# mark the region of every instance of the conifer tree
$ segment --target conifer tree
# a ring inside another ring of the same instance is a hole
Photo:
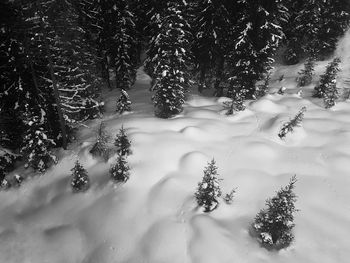
[[[112,179],[116,182],[125,182],[129,179],[130,175],[129,171],[130,169],[126,160],[126,159],[125,155],[120,155],[122,154],[118,155],[117,161],[115,164],[114,163],[110,169],[110,175]]]
[[[55,145],[54,141],[48,137],[43,127],[43,120],[37,116],[30,113],[26,113],[24,117],[27,130],[24,136],[23,145],[21,149],[21,153],[23,154],[26,159],[25,167],[30,167],[40,172],[44,172],[48,168],[51,163],[56,163],[58,158],[52,154],[51,150]]]
[[[133,14],[130,10],[126,0],[120,0],[116,2],[117,16],[116,33],[114,37],[116,45],[115,58],[114,56],[115,61],[116,79],[117,87],[121,89],[128,90],[134,82],[136,77],[136,65],[138,60],[137,55],[137,46],[135,22],[135,18]]]
[[[22,29],[24,38],[25,53],[27,58],[26,62],[31,72],[33,85],[37,100],[37,105],[45,119],[45,125],[48,136],[55,140],[56,146],[61,146],[65,149],[67,146],[67,126],[63,115],[63,111],[57,82],[57,78],[53,69],[52,54],[49,44],[54,37],[54,34],[49,35],[48,13],[45,11],[50,8],[51,3],[44,0],[38,0],[34,1],[24,0],[21,14],[27,23]]]
[[[109,152],[108,143],[110,137],[107,132],[106,132],[104,123],[102,122],[101,122],[98,129],[96,133],[96,142],[90,151],[91,154],[95,156],[99,156],[104,158],[104,159],[106,162],[109,158],[110,150]]]
[[[297,180],[294,175],[287,186],[279,190],[274,197],[266,200],[266,209],[263,209],[256,215],[253,227],[259,236],[259,241],[268,248],[283,248],[288,246],[293,241],[294,237],[292,231],[294,227],[294,214],[297,210],[295,207],[296,197],[294,190],[295,184]]]
[[[228,194],[227,192],[223,199],[224,200],[226,204],[231,204],[233,203],[233,199],[236,192],[236,189],[232,189]]]
[[[89,49],[90,47],[84,38],[84,31],[78,24],[78,17],[74,10],[73,6],[67,1],[53,1],[43,10],[48,17],[46,23],[47,35],[53,37],[49,39],[50,51],[52,55],[53,69],[57,77],[59,87],[60,97],[66,120],[72,123],[79,122],[84,120],[98,117],[102,106],[98,103],[100,79],[97,75],[97,70],[95,67],[95,52]],[[50,12],[52,8],[55,8],[55,13]]]
[[[278,135],[280,139],[283,139],[288,133],[293,132],[294,128],[300,126],[303,120],[305,112],[306,112],[306,107],[302,107],[295,117],[289,121],[283,124],[283,125]]]
[[[334,51],[339,37],[342,36],[349,26],[350,18],[350,3],[346,0],[325,0],[321,1],[315,0],[308,0],[304,1],[298,0],[293,2],[293,4],[290,9],[290,19],[285,28],[287,39],[287,53],[286,55],[293,64],[297,62],[300,56],[305,53],[316,58],[322,58]]]
[[[0,65],[1,63],[0,72],[0,131],[2,138],[7,138],[1,144],[13,150],[18,148],[22,142],[22,135],[25,130],[24,125],[20,117],[26,105],[35,106],[39,104],[37,93],[34,93],[35,89],[31,80],[31,74],[29,68],[26,64],[26,56],[21,35],[22,33],[20,29],[24,27],[25,22],[21,19],[20,10],[13,2],[0,2]]]
[[[244,103],[244,101],[245,93],[244,95],[245,90],[239,90],[241,91],[233,90],[231,93],[231,99],[229,102],[225,103],[224,104],[224,105],[227,110],[226,115],[231,115],[235,112],[242,111],[244,111],[246,107]]]
[[[305,63],[304,64],[304,69],[302,69],[299,73],[298,72],[299,76],[297,80],[299,86],[301,87],[309,85],[312,81],[315,64],[315,62],[313,58],[309,57]]]
[[[198,187],[195,195],[198,205],[204,208],[204,212],[210,212],[214,210],[218,207],[219,203],[219,198],[221,195],[221,190],[219,184],[218,174],[217,172],[217,168],[214,158],[204,170],[204,175],[202,181],[198,183]]]
[[[8,172],[13,168],[15,160],[19,157],[10,150],[5,148],[0,145],[0,185],[7,173]]]
[[[233,47],[228,57],[228,61],[232,70],[230,74],[230,90],[236,89],[243,90],[246,98],[252,98],[255,91],[255,83],[262,78],[264,73],[268,72],[271,68],[274,53],[283,37],[283,33],[281,25],[288,18],[287,10],[282,1],[279,0],[267,2],[263,1],[252,1],[240,0],[240,10],[236,24],[235,33],[236,38],[232,46]]]
[[[97,18],[99,30],[98,35],[98,41],[102,50],[102,55],[108,76],[109,74],[109,69],[113,69],[115,71],[116,81],[116,88],[125,89],[129,89],[134,81],[136,74],[136,65],[138,60],[137,39],[137,35],[135,23],[135,18],[128,5],[128,1],[124,0],[97,0]]]
[[[132,153],[130,148],[131,144],[131,141],[129,140],[124,128],[123,129],[123,125],[116,136],[114,144],[117,148],[117,151],[118,155],[123,155],[121,156],[129,155]]]
[[[340,62],[340,58],[335,58],[334,60],[327,65],[325,73],[321,76],[320,83],[314,89],[314,97],[323,98],[325,97],[325,93],[327,89],[328,91],[337,89],[336,88],[336,81],[337,75],[340,70],[339,66]]]
[[[230,42],[230,31],[232,30],[231,15],[232,15],[227,8],[227,1],[209,0],[202,1],[199,1],[195,7],[195,27],[196,33],[194,41],[194,53],[200,76],[199,79],[199,91],[203,90],[209,81],[205,80],[211,75],[214,82],[214,88],[216,91],[216,96],[222,96],[223,92],[221,82],[225,81],[224,77],[225,67],[225,61],[227,54],[228,46]]]
[[[75,166],[70,170],[72,171],[71,186],[73,190],[73,192],[83,192],[89,189],[90,185],[90,180],[88,176],[87,172],[84,168],[79,162],[80,161],[76,161],[75,164]]]
[[[187,73],[187,68],[189,63],[190,53],[190,36],[189,27],[185,15],[186,5],[182,2],[170,1],[164,14],[159,17],[158,34],[152,38],[151,43],[153,41],[152,50],[148,50],[148,61],[154,65],[153,75],[155,79],[155,84],[153,87],[155,94],[153,100],[156,110],[156,116],[163,118],[169,118],[181,112],[185,98],[185,94],[189,86],[189,77]]]
[[[255,92],[253,96],[254,99],[258,99],[264,96],[268,93],[270,82],[271,73],[267,73],[262,84],[257,86]]]
[[[121,94],[116,104],[116,112],[120,114],[121,114],[127,111],[131,111],[131,103],[130,98],[127,92],[123,89],[121,90]]]

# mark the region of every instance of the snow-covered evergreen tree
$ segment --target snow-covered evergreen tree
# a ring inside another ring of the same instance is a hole
[[[198,187],[195,195],[198,205],[204,208],[204,212],[210,212],[214,210],[218,207],[219,203],[219,198],[221,195],[221,190],[219,185],[219,181],[216,163],[214,159],[213,159],[204,170],[204,175],[202,181],[198,183]]]
[[[346,0],[304,0],[295,0],[290,9],[290,15],[291,17],[285,29],[287,37],[287,55],[292,63],[296,63],[298,59],[304,52],[313,57],[322,57],[329,54],[334,51],[339,37],[342,36],[349,26],[350,18],[350,3]]]
[[[256,215],[253,227],[259,236],[259,241],[268,248],[278,248],[276,249],[287,247],[293,241],[294,237],[292,231],[294,227],[294,214],[297,210],[295,207],[296,197],[294,190],[295,184],[297,180],[294,175],[287,186],[279,190],[274,197],[267,200],[266,203],[267,208],[262,210]]]
[[[18,156],[12,152],[12,151],[1,146],[1,143],[0,145],[0,183],[2,182],[5,177],[6,173],[10,171],[12,168],[16,159],[18,158]]]
[[[121,94],[116,104],[116,112],[120,114],[121,114],[127,111],[131,111],[131,103],[130,98],[127,92],[123,89],[121,90]]]
[[[231,204],[233,203],[233,199],[236,192],[236,189],[232,189],[228,194],[227,192],[223,198],[223,200],[224,200],[226,204]]]
[[[321,76],[319,85],[317,85],[314,89],[314,97],[323,98],[325,97],[325,94],[326,90],[330,91],[334,89],[336,89],[336,81],[337,75],[340,70],[340,69],[339,65],[341,61],[340,58],[335,58],[334,60],[327,65],[325,73]]]
[[[20,147],[25,127],[21,119],[21,115],[25,110],[26,105],[34,106],[36,107],[41,104],[38,100],[38,95],[32,81],[30,68],[27,62],[27,57],[23,42],[23,33],[21,29],[25,27],[25,22],[20,15],[20,8],[12,2],[6,1],[2,1],[0,4],[0,66],[0,131],[2,139],[1,144],[5,147],[14,150]]]
[[[224,106],[227,110],[226,115],[231,115],[235,112],[242,111],[244,111],[246,107],[244,103],[245,91],[246,90],[233,90],[230,95],[231,95],[231,99],[229,102],[225,103],[224,102]]]
[[[312,81],[315,64],[315,62],[313,58],[311,57],[309,57],[304,64],[304,69],[302,69],[299,73],[298,71],[299,76],[297,80],[298,84],[298,86],[302,87],[311,84]]]
[[[252,98],[255,92],[255,83],[263,77],[263,74],[268,72],[271,68],[273,60],[273,56],[279,44],[283,37],[283,33],[281,25],[288,17],[287,9],[281,0],[267,1],[258,0],[254,1],[243,0],[239,2],[240,6],[238,18],[235,24],[234,34],[236,37],[234,43],[232,43],[232,49],[228,57],[228,61],[232,70],[230,74],[230,90],[237,89],[237,83],[239,83],[238,90],[245,90],[245,94],[246,98]]]
[[[48,168],[50,164],[57,162],[57,157],[50,151],[55,145],[54,141],[48,137],[44,128],[43,123],[43,119],[39,119],[39,117],[30,113],[26,113],[24,117],[27,130],[26,131],[24,137],[22,146],[21,151],[26,160],[25,167],[30,167],[40,172],[44,172]]]
[[[113,38],[116,44],[115,48],[116,48],[114,55],[116,75],[116,83],[118,88],[126,90],[129,89],[134,82],[136,77],[136,66],[137,60],[136,37],[135,18],[133,14],[130,10],[126,0],[118,0],[115,5],[116,9],[117,18],[116,25],[116,32]]]
[[[198,66],[198,70],[200,75],[199,80],[199,90],[201,91],[209,85],[213,82],[214,87],[217,96],[222,96],[223,92],[221,82],[225,81],[225,61],[229,44],[230,32],[232,30],[231,17],[232,14],[227,9],[227,1],[215,0],[198,1],[198,2],[194,9],[195,17],[195,28],[196,32],[194,42],[194,53]]]
[[[128,1],[124,0],[97,0],[96,8],[98,29],[98,39],[104,63],[106,74],[109,78],[109,69],[113,69],[116,77],[116,88],[125,89],[130,89],[136,77],[136,64],[139,58],[137,56],[139,53],[137,49],[137,34],[135,26],[135,18],[129,7]]]
[[[183,2],[170,1],[164,14],[158,15],[158,29],[157,34],[151,39],[151,46],[148,52],[148,58],[146,63],[151,63],[154,67],[152,75],[153,75],[155,82],[153,89],[155,93],[153,100],[156,110],[156,115],[163,118],[169,118],[181,112],[185,98],[185,94],[189,86],[189,77],[187,72],[190,56],[190,34],[188,30],[190,26],[187,22],[185,15],[186,6]]]
[[[124,128],[122,126],[119,131],[119,132],[116,136],[114,144],[117,148],[117,151],[118,155],[123,155],[121,156],[129,155],[132,153],[130,148],[131,146],[131,141],[129,140]]]
[[[87,172],[84,168],[79,162],[78,159],[75,163],[75,165],[71,170],[72,172],[71,177],[71,186],[73,190],[73,192],[83,192],[89,189],[90,185],[90,180],[88,176]]]
[[[118,155],[118,157],[116,163],[112,165],[112,166],[110,169],[110,175],[112,179],[116,182],[125,182],[129,179],[130,175],[129,169],[130,170],[129,166],[126,160],[126,156],[124,155]]]
[[[110,138],[109,134],[106,132],[104,123],[102,122],[101,122],[98,129],[96,133],[96,142],[90,151],[91,154],[95,156],[103,157],[106,162],[109,158],[110,151],[108,147],[108,142]]]
[[[306,112],[306,107],[302,107],[295,117],[289,121],[283,124],[283,125],[278,135],[280,139],[283,139],[288,133],[293,132],[294,128],[300,126],[303,120],[305,112]]]

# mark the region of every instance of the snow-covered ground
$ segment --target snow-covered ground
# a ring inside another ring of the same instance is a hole
[[[0,192],[0,262],[39,263],[109,263],[113,262],[138,263],[213,263],[239,262],[260,263],[311,263],[350,262],[350,101],[340,100],[334,108],[326,110],[321,100],[311,98],[312,90],[329,60],[317,63],[317,74],[312,85],[304,88],[302,96],[298,95],[295,78],[302,65],[290,66],[276,66],[272,79],[270,94],[258,101],[247,102],[247,110],[227,117],[222,105],[226,98],[206,97],[191,93],[182,114],[169,120],[155,118],[149,92],[149,77],[139,70],[137,82],[130,92],[133,112],[120,116],[113,113],[118,91],[105,92],[106,112],[103,120],[111,137],[111,145],[118,130],[123,125],[132,141],[132,154],[128,159],[131,169],[131,179],[124,185],[114,185],[109,178],[108,169],[115,160],[115,155],[106,163],[91,156],[88,151],[92,147],[95,132],[101,120],[90,121],[79,129],[76,141],[70,145],[69,150],[59,152],[60,161],[44,175],[30,178],[18,189]],[[289,248],[278,251],[267,251],[249,234],[250,224],[260,209],[264,208],[265,200],[270,197],[282,186],[286,185],[295,173],[298,179],[296,187],[298,213],[295,218],[295,241]],[[194,197],[197,184],[202,178],[204,168],[213,157],[217,161],[224,194],[237,187],[233,204],[228,205],[223,202],[213,213],[204,213],[197,207]],[[70,170],[78,158],[85,167],[91,179],[91,188],[85,193],[73,194],[70,187]],[[277,135],[282,125],[296,114],[304,106],[308,107],[302,125],[282,141]],[[346,88],[346,77],[350,74],[348,45],[350,41],[342,40],[337,52],[343,59],[343,71],[340,86]],[[282,86],[287,88],[285,96],[275,93]],[[284,80],[279,81],[280,75],[284,75]]]

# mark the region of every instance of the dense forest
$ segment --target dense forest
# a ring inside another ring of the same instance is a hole
[[[350,21],[350,5],[348,0],[176,0],[168,1],[146,0],[3,0],[0,4],[0,182],[19,159],[26,166],[42,172],[57,161],[51,149],[58,147],[65,149],[73,137],[75,128],[84,121],[102,116],[104,107],[101,95],[102,89],[120,89],[122,94],[117,112],[123,112],[123,106],[130,106],[127,90],[131,89],[136,77],[136,69],[143,65],[152,80],[151,97],[155,107],[155,115],[161,118],[168,118],[180,113],[188,91],[193,88],[212,91],[213,96],[226,96],[232,99],[231,108],[240,109],[244,100],[261,98],[267,90],[257,84],[262,81],[267,82],[277,54],[280,54],[284,64],[295,64],[307,59],[312,66],[312,61],[326,59],[335,50],[338,39],[345,33]],[[140,59],[145,52],[146,57],[144,61]]]

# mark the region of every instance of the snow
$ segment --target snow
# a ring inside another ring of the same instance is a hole
[[[76,141],[71,144],[68,150],[58,152],[59,162],[43,175],[27,179],[20,188],[0,192],[0,262],[103,263],[117,262],[134,263],[142,262],[163,263],[223,263],[227,262],[312,263],[347,262],[350,257],[350,190],[350,117],[350,101],[341,101],[331,109],[325,110],[322,100],[311,98],[312,89],[329,61],[317,62],[316,75],[312,84],[304,88],[302,97],[297,95],[296,79],[298,71],[303,67],[302,63],[294,66],[276,66],[271,78],[271,93],[258,101],[247,102],[247,110],[227,117],[223,112],[223,103],[227,98],[215,98],[192,94],[185,104],[183,113],[168,120],[155,118],[149,92],[150,79],[140,68],[137,74],[137,82],[129,93],[133,108],[131,113],[120,115],[114,113],[115,101],[119,91],[106,91],[104,95],[106,112],[103,120],[107,130],[114,138],[122,124],[132,142],[132,154],[127,159],[130,166],[130,179],[124,184],[113,184],[107,171],[117,158],[113,155],[107,163],[92,157],[89,152],[94,142],[95,132],[101,120],[88,121],[79,130]],[[294,242],[289,248],[278,251],[269,251],[261,247],[255,238],[250,235],[250,226],[256,214],[264,207],[266,199],[273,196],[280,187],[286,185],[295,173],[298,179],[295,190],[298,197],[296,206],[300,211],[295,215]],[[236,189],[233,202],[229,205],[222,201],[217,209],[210,213],[204,213],[197,207],[194,196],[198,184],[203,176],[203,170],[212,157],[216,160],[222,191],[226,193]],[[75,194],[70,187],[71,171],[77,158],[88,172],[91,186],[87,192]],[[285,122],[294,117],[302,106],[308,107],[302,125],[296,128],[281,141],[277,134]],[[282,85],[286,88],[284,96],[276,93]],[[18,168],[13,174],[29,173]],[[342,69],[348,69],[350,64],[345,64]],[[284,75],[284,80],[280,81],[280,75]]]

